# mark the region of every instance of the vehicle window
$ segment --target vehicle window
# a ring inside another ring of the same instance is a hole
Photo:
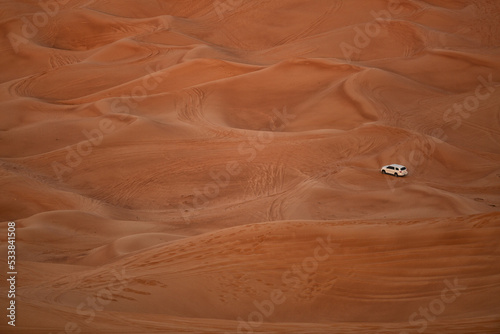
[[[390,166],[386,168],[393,170],[395,168],[391,166]]]

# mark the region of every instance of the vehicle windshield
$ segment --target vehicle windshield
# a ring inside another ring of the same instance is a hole
[[[401,170],[406,170],[406,167],[402,167]]]

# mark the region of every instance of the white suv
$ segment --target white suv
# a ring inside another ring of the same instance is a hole
[[[402,176],[406,176],[408,173],[408,171],[405,166],[397,164],[392,164],[390,165],[382,166],[381,171],[383,174],[389,174],[393,175],[397,177]]]

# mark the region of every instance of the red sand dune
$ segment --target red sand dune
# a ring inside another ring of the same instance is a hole
[[[0,152],[2,268],[7,268],[8,222],[16,222],[16,328],[3,316],[0,329],[4,333],[500,333],[500,23],[500,3],[490,0],[400,0],[160,1],[154,0],[3,1],[1,15]],[[379,167],[391,163],[405,164],[411,173],[405,179],[382,175]],[[2,306],[9,306],[8,283],[2,278]]]

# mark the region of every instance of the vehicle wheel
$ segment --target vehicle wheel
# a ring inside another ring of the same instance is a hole
[[[398,177],[400,176],[396,173],[394,173],[395,178],[396,177]]]
[[[387,174],[385,170],[382,170],[382,174]]]

